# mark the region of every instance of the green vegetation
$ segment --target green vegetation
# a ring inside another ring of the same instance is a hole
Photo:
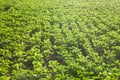
[[[120,80],[120,0],[0,0],[0,80]]]

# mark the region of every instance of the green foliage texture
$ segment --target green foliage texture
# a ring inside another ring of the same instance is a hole
[[[0,0],[0,80],[120,80],[120,0]]]

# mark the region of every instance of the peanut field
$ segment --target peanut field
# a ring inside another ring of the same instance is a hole
[[[120,80],[120,0],[0,0],[0,80]]]

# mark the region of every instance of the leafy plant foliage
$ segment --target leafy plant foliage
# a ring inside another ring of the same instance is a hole
[[[119,80],[120,78],[120,0],[0,0],[0,80]]]

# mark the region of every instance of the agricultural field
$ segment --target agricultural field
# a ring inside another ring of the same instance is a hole
[[[0,0],[0,80],[120,80],[120,0]]]

